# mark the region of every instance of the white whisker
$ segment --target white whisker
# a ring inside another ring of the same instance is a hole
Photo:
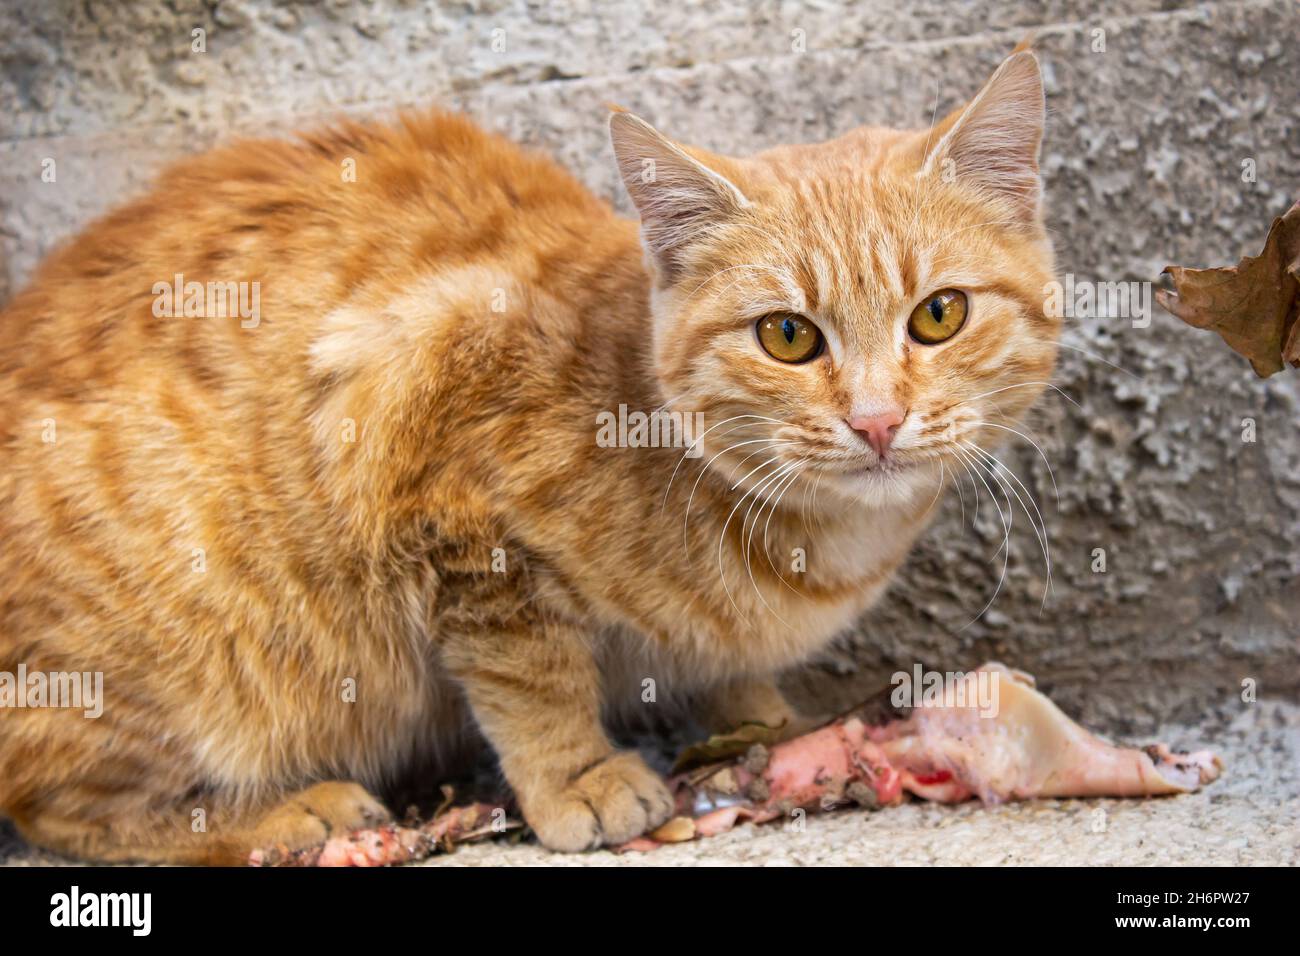
[[[701,482],[710,471],[710,466],[720,457],[731,451],[746,445],[759,444],[766,446],[757,450],[744,458],[737,466],[737,471],[743,463],[756,455],[770,450],[778,444],[789,444],[779,439],[762,438],[749,440],[731,445],[714,455],[701,469],[689,493],[683,516],[683,544],[684,552],[689,553],[689,538],[688,533],[689,521],[695,495]]]
[[[709,427],[689,445],[675,467],[665,491],[661,508],[661,516],[665,510],[669,493],[681,466],[689,456],[692,449],[698,444],[713,430],[725,424],[742,419],[756,419],[756,424],[760,422],[773,423],[779,425],[789,424],[779,420],[751,414],[743,414],[730,417]]]
[[[998,511],[1004,527],[1004,537],[1002,547],[1004,554],[1004,562],[998,583],[991,597],[981,610],[969,621],[957,630],[959,634],[977,621],[985,614],[995,601],[1004,583],[1009,562],[1010,546],[1010,533],[1014,516],[1003,512],[995,494],[980,473],[980,465],[977,459],[970,458],[975,474],[988,492],[990,497]],[[958,454],[969,457],[969,453],[959,449],[952,449]],[[1010,501],[1008,497],[1008,513],[1010,512]]]
[[[1071,349],[1119,371],[1137,380],[1141,380],[1141,376],[1132,372],[1089,351],[1076,346],[1067,344],[1058,340],[1057,345],[1062,348]]]
[[[717,552],[720,580],[731,604],[741,619],[747,619],[736,603],[727,584],[723,562],[723,550],[727,529],[737,510],[743,505],[746,498],[761,493],[763,489],[783,475],[786,469],[793,467],[794,462],[778,466],[772,472],[765,476],[752,488],[745,492],[730,512],[720,532]],[[760,600],[768,610],[782,623],[790,627],[777,613],[768,606],[766,601],[758,594]],[[740,533],[741,544],[744,545],[744,523],[742,518],[742,527]],[[764,466],[778,460],[774,457],[763,464]],[[748,549],[746,549],[745,558],[748,567]],[[752,582],[752,569],[749,575]]]
[[[999,469],[1023,490],[1028,501],[1034,508],[1034,514],[1030,514],[1026,501],[1014,487],[1009,488],[1020,504],[1030,522],[1043,553],[1046,567],[1046,581],[1040,614],[1044,608],[1052,586],[1052,566],[1047,528],[1043,516],[1028,489],[1019,478],[1002,462],[989,452],[972,443],[962,443],[966,448],[992,462],[994,466],[994,473],[996,478]],[[1034,524],[1036,514],[1038,525]]]
[[[1018,388],[1034,386],[1048,387],[1054,390],[1077,408],[1081,408],[1078,402],[1069,396],[1064,390],[1052,383],[1048,382],[1036,381],[1032,382],[1025,382],[1007,386],[977,395],[957,404],[966,405],[985,397]]]
[[[1015,434],[1031,444],[1038,453],[1048,470],[1056,499],[1058,511],[1060,506],[1059,492],[1052,467],[1041,447],[1037,443],[1021,432],[1015,429],[995,423],[979,421],[973,424],[996,428]]]
[[[771,518],[785,493],[804,472],[804,469],[795,469],[790,475],[783,487],[779,488],[775,503],[769,508],[767,520],[764,527],[763,544],[764,553],[773,572],[778,578],[792,593],[799,594],[797,590],[786,580],[783,573],[778,571],[771,557],[768,542]],[[801,459],[795,464],[801,464],[805,459]]]

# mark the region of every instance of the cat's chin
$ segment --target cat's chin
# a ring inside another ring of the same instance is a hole
[[[858,503],[876,507],[896,507],[910,504],[923,496],[933,497],[937,489],[940,474],[932,462],[895,462],[887,464],[824,474],[820,486],[831,489],[837,495]]]

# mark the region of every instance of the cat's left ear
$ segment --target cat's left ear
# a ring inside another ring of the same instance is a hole
[[[643,241],[664,278],[671,282],[678,272],[686,249],[716,226],[733,217],[750,203],[738,186],[713,166],[725,166],[725,159],[694,151],[711,160],[709,165],[663,135],[643,120],[628,112],[616,111],[610,117],[610,135],[620,174],[641,219]]]
[[[943,133],[926,156],[921,175],[949,176],[1009,203],[1019,220],[1028,225],[1038,219],[1042,191],[1039,169],[1039,155],[1046,118],[1045,97],[1039,63],[1033,54],[1023,50],[1006,59],[971,103],[947,118],[936,131]]]

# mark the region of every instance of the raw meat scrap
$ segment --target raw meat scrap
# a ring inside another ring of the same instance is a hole
[[[249,864],[259,866],[375,867],[414,861],[448,850],[455,844],[474,841],[522,827],[520,823],[506,819],[501,808],[485,803],[475,803],[453,808],[437,813],[433,819],[418,827],[389,824],[379,827],[354,831],[346,836],[332,838],[322,845],[294,851],[281,846],[256,850],[250,855]]]
[[[939,802],[959,802],[975,796],[988,803],[1037,797],[1150,796],[1188,792],[1219,777],[1222,762],[1208,750],[1178,755],[1161,743],[1140,750],[1113,746],[1088,733],[1034,689],[1032,677],[993,663],[964,676],[971,693],[949,692],[945,699],[911,708],[906,717],[886,715],[879,703],[862,706],[813,732],[769,748],[752,744],[743,760],[710,764],[672,778],[680,816],[648,835],[622,847],[633,851],[721,832],[741,820],[762,822],[790,814],[795,808],[826,809],[851,803],[874,808],[900,804],[907,794]],[[996,688],[997,708],[987,713],[973,689],[981,675]]]

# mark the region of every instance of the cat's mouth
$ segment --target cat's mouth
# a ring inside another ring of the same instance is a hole
[[[880,458],[873,462],[857,464],[845,469],[844,474],[854,476],[892,477],[913,471],[919,464],[894,457]]]
[[[879,492],[911,493],[931,485],[932,477],[938,475],[936,459],[926,455],[905,457],[890,455],[882,459],[846,463],[826,476],[836,483],[857,493],[872,489]]]

